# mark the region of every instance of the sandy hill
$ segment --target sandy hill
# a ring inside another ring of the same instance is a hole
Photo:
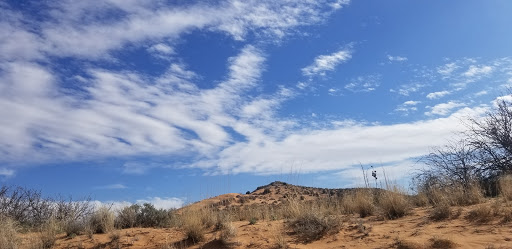
[[[393,192],[375,189],[328,189],[297,186],[281,182],[273,182],[246,194],[226,194],[196,202],[175,212],[173,217],[178,217],[178,224],[169,228],[133,228],[118,230],[105,234],[81,235],[70,237],[60,234],[53,248],[153,248],[157,249],[186,248],[317,248],[321,249],[344,248],[512,248],[512,204],[504,198],[483,199],[476,204],[463,206],[453,205],[449,206],[413,205],[414,197],[401,195],[389,195]],[[392,197],[405,201],[396,203],[410,206],[403,216],[390,218],[383,205]],[[371,203],[373,210],[362,217],[355,205],[366,197],[376,197],[389,199]],[[22,234],[23,244],[21,248],[29,248],[37,233]],[[189,239],[191,229],[201,234],[202,239],[197,241]],[[318,232],[318,236],[308,236]]]

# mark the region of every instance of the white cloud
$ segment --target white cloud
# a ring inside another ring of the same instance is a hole
[[[490,66],[479,66],[471,65],[465,73],[464,71],[463,75],[466,77],[475,77],[483,75],[486,75],[492,72],[493,70],[494,69]]]
[[[109,184],[111,185],[107,185],[95,187],[97,189],[106,189],[110,190],[121,189],[126,189],[127,187],[125,185],[121,184]]]
[[[407,101],[403,103],[403,105],[412,106],[416,105],[422,102],[420,101]]]
[[[409,96],[412,93],[417,92],[428,85],[424,84],[418,83],[409,83],[411,84],[406,84],[400,85],[398,89],[390,89],[390,92],[396,92],[401,95],[405,96]]]
[[[319,23],[326,19],[330,14],[348,3],[348,1],[340,1],[333,3],[329,1],[312,2],[308,0],[290,1],[248,0],[236,0],[222,1],[215,5],[197,3],[184,6],[166,6],[154,1],[143,1],[91,0],[78,3],[67,1],[52,1],[46,6],[48,17],[38,22],[26,22],[31,18],[2,7],[1,14],[4,18],[0,22],[0,30],[5,31],[0,34],[0,57],[33,59],[42,57],[45,52],[55,56],[77,56],[93,59],[108,57],[109,53],[125,46],[148,41],[177,40],[181,35],[193,30],[205,30],[225,33],[237,40],[243,40],[249,33],[262,37],[280,38],[292,33],[295,27]],[[170,54],[171,49],[158,44],[152,49]],[[110,13],[120,13],[117,18],[112,18]]]
[[[200,90],[189,80],[194,79],[195,74],[185,69],[183,65],[172,64],[168,72],[159,77],[151,77],[130,72],[115,72],[92,68],[87,71],[83,92],[75,96],[60,93],[56,88],[58,80],[51,71],[36,64],[28,63],[1,63],[0,79],[3,83],[0,87],[0,138],[0,153],[2,162],[33,161],[43,162],[57,158],[64,160],[77,160],[83,157],[142,155],[177,155],[197,152],[208,154],[229,143],[231,138],[223,127],[233,125],[235,119],[240,113],[239,107],[245,102],[242,98],[245,92],[255,86],[263,68],[264,59],[259,51],[253,46],[245,46],[239,55],[229,59],[229,74],[226,80],[211,89]],[[124,173],[142,173],[137,167],[127,167]],[[290,95],[284,89],[279,96]]]
[[[485,90],[483,90],[474,94],[476,95],[474,96],[481,96],[486,95],[489,93]]]
[[[438,104],[432,107],[430,107],[431,111],[429,112],[425,112],[425,114],[429,116],[436,115],[444,116],[450,114],[453,110],[457,108],[466,106],[466,104],[460,102],[452,101],[448,101],[450,102]]]
[[[429,93],[426,97],[429,99],[437,99],[445,96],[451,94],[451,92],[449,91],[437,91],[439,92],[435,92]]]
[[[393,56],[389,55],[387,56],[389,61],[392,62],[403,62],[408,60],[408,58],[407,57],[397,56]]]
[[[138,200],[135,202],[138,204],[149,203],[153,204],[154,207],[158,209],[165,209],[178,208],[183,207],[185,203],[183,199],[174,197],[163,197],[165,198],[157,197],[149,197],[149,198]]]
[[[126,207],[136,204],[143,205],[141,204],[147,203],[152,204],[155,208],[160,209],[169,209],[180,208],[185,205],[185,199],[181,198],[173,197],[149,197],[147,198],[134,201],[136,202],[120,201],[91,201],[92,205],[97,209],[101,207],[108,207],[112,211],[116,212]]]
[[[326,72],[335,70],[336,66],[351,59],[352,57],[352,48],[345,48],[347,49],[342,49],[338,51],[328,55],[323,55],[317,56],[312,64],[302,69],[302,73],[306,76],[325,75]]]
[[[354,92],[368,92],[376,90],[380,85],[380,75],[370,75],[366,76],[362,76],[355,78],[351,79],[349,83],[345,85],[344,89]]]
[[[417,109],[416,105],[417,105],[421,103],[421,101],[415,101],[409,100],[411,101],[406,101],[395,108],[395,111],[400,112],[402,112],[403,115],[408,115],[409,112],[417,111]]]
[[[322,130],[306,130],[289,134],[282,139],[276,139],[268,138],[263,141],[238,142],[219,153],[218,158],[205,161],[197,164],[202,166],[211,165],[217,165],[219,172],[243,173],[277,174],[295,163],[300,163],[300,171],[304,173],[313,172],[348,169],[360,163],[366,164],[373,163],[386,163],[399,161],[423,155],[427,152],[430,147],[442,144],[457,131],[461,131],[463,128],[460,122],[460,118],[481,113],[486,110],[479,108],[471,109],[465,108],[447,117],[409,123],[390,125],[363,125],[359,124]]]
[[[460,67],[455,63],[449,63],[437,68],[437,72],[443,76],[444,77],[448,77],[456,70]]]
[[[9,177],[14,176],[15,172],[14,170],[6,168],[0,168],[0,176],[7,177]]]

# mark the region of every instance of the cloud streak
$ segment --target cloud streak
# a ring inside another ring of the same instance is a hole
[[[353,52],[351,48],[345,48],[330,54],[324,55],[320,55],[315,58],[313,63],[308,66],[301,69],[303,75],[311,77],[312,76],[324,76],[327,72],[335,70],[338,65],[347,61],[351,59]]]

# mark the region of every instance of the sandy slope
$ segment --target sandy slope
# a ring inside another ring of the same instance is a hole
[[[176,228],[159,229],[147,228],[138,228],[126,229],[118,231],[120,236],[118,240],[113,240],[111,234],[94,234],[91,239],[85,235],[68,238],[64,235],[60,235],[55,247],[59,249],[70,248],[201,248],[278,248],[279,241],[283,241],[291,248],[317,248],[321,249],[336,248],[397,248],[397,241],[417,245],[413,248],[429,248],[429,241],[433,238],[441,238],[448,239],[454,242],[457,248],[512,248],[512,222],[503,223],[501,217],[494,217],[488,222],[481,224],[465,218],[470,210],[476,209],[477,205],[463,207],[453,207],[461,213],[458,217],[438,222],[432,221],[428,218],[429,208],[416,208],[407,216],[394,220],[384,220],[377,215],[362,219],[354,215],[341,215],[342,225],[341,231],[335,234],[325,236],[319,240],[306,244],[301,243],[287,226],[284,220],[270,221],[259,221],[251,226],[248,221],[232,222],[238,233],[227,246],[219,241],[220,232],[214,230],[213,226],[206,230],[205,240],[197,244],[192,244],[186,241],[184,233]],[[233,194],[227,194],[212,198],[191,205],[185,208],[193,211],[207,206],[221,209],[229,206],[254,204],[263,205],[277,205],[285,195],[292,195],[303,196],[304,200],[313,199],[320,196],[337,195],[336,191],[322,189],[308,188],[278,183],[261,187],[249,195]],[[24,248],[29,248],[30,241],[34,239],[38,234],[23,234]],[[495,205],[496,200],[490,200],[480,205]]]

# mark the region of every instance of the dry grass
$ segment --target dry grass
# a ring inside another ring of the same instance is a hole
[[[432,209],[430,210],[429,217],[431,220],[438,221],[444,220],[450,218],[451,214],[451,209],[450,205],[446,202],[442,202],[434,205]]]
[[[423,246],[419,244],[409,241],[405,241],[398,238],[395,241],[395,243],[393,245],[394,248],[399,249],[423,249]]]
[[[363,218],[374,214],[375,211],[374,196],[373,192],[369,189],[358,189],[355,193],[351,193],[344,196],[341,201],[341,206],[345,213],[358,213],[361,218]]]
[[[512,175],[505,175],[499,179],[499,185],[498,183],[499,188],[499,192],[502,197],[506,200],[508,201],[512,201]]]
[[[100,207],[99,209],[94,212],[90,219],[90,228],[91,226],[93,232],[96,233],[108,233],[114,229],[115,220],[115,216],[113,212],[111,212],[108,208],[104,207]]]
[[[224,224],[222,229],[220,233],[220,241],[225,245],[229,245],[234,244],[234,241],[233,241],[237,234],[237,230],[235,226],[230,222],[231,223]]]
[[[321,214],[313,212],[308,212],[310,213],[305,213],[290,222],[289,225],[293,232],[297,235],[299,240],[307,243],[321,238],[326,235],[336,233],[340,231],[341,227],[341,222],[337,217],[333,216],[322,216]]]
[[[388,219],[396,219],[404,216],[410,212],[412,208],[410,203],[407,198],[405,191],[396,186],[394,186],[388,189],[390,190],[384,192],[380,195],[379,202],[379,207],[384,217]]]
[[[5,249],[17,249],[19,246],[20,241],[17,235],[18,227],[17,223],[13,220],[11,218],[3,216],[0,216],[0,248]]]
[[[428,248],[442,249],[446,249],[455,248],[456,246],[456,244],[452,241],[449,239],[437,237],[434,237],[429,240],[430,244]]]
[[[55,245],[57,238],[57,236],[61,229],[58,223],[55,219],[50,219],[40,227],[40,232],[41,248],[47,249],[51,248]]]
[[[471,222],[486,223],[492,220],[493,216],[493,212],[492,208],[488,205],[483,205],[483,204],[475,207],[471,210],[468,213],[465,218]]]
[[[184,212],[181,216],[181,226],[185,233],[187,237],[188,238],[186,239],[195,244],[196,243],[203,241],[205,237],[205,229],[202,221],[201,216],[200,216],[193,212]]]

